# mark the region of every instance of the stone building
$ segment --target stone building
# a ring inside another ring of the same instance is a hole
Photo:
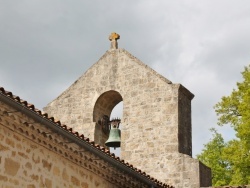
[[[59,187],[104,188],[137,188],[148,187],[153,188],[160,187],[192,188],[207,187],[211,185],[211,170],[192,157],[192,150],[191,101],[194,95],[180,84],[175,84],[157,73],[125,50],[118,48],[117,40],[120,36],[114,32],[110,37],[111,43],[111,48],[69,88],[44,108],[45,113],[37,109],[32,105],[0,87],[0,183],[0,188],[23,187],[31,188],[40,187],[55,188]],[[121,158],[115,156],[103,145],[109,136],[105,126],[109,121],[109,117],[113,108],[123,100],[123,109],[121,137]]]
[[[162,182],[180,188],[188,187],[193,188],[211,186],[211,173],[210,169],[192,157],[191,101],[194,96],[190,91],[180,84],[173,83],[156,72],[125,50],[118,48],[117,40],[120,36],[114,32],[110,37],[111,43],[111,48],[71,86],[59,96],[45,107],[44,111],[57,119],[60,119],[62,123],[73,126],[73,130],[77,131],[86,135],[97,144],[103,146],[108,137],[100,124],[103,117],[109,117],[113,108],[120,102],[123,101],[123,115],[121,121],[122,125],[121,136],[121,158],[144,171],[151,176],[156,177]]]
[[[139,169],[115,156],[106,149],[96,144],[83,135],[73,131],[72,129],[37,109],[32,105],[9,92],[0,86],[0,182],[0,188],[134,188],[170,188],[172,187],[155,179]]]

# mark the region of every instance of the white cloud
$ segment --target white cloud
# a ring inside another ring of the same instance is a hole
[[[193,136],[194,154],[198,153],[204,143],[208,141],[211,135],[208,129],[216,126],[216,117],[213,107],[223,95],[228,95],[237,81],[241,80],[241,72],[244,66],[250,63],[250,4],[248,0],[237,1],[228,0],[216,1],[210,0],[200,1],[196,0],[184,1],[159,1],[147,0],[118,2],[113,0],[103,1],[54,1],[42,0],[24,1],[0,1],[0,20],[1,24],[0,31],[0,85],[41,108],[57,96],[72,83],[103,55],[109,47],[108,35],[114,31],[120,33],[119,47],[124,48],[173,82],[182,84],[196,95],[193,101]],[[225,128],[225,132],[230,131]]]

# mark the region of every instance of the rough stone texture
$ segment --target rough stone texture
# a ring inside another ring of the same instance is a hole
[[[22,188],[62,188],[112,188],[129,187],[147,187],[147,186],[129,175],[112,166],[88,151],[84,150],[78,145],[71,142],[57,133],[48,128],[39,122],[36,122],[21,112],[17,111],[4,103],[0,101],[0,184],[0,188],[14,188],[18,187]],[[112,178],[115,173],[116,178]]]
[[[57,98],[45,107],[44,111],[60,120],[64,123],[69,125],[74,126],[74,130],[78,131],[93,140],[98,144],[103,145],[107,138],[102,132],[96,122],[104,115],[110,115],[113,108],[121,101],[123,101],[123,110],[121,140],[121,157],[147,173],[170,185],[180,188],[187,187],[194,188],[202,186],[209,186],[211,181],[203,181],[201,176],[203,176],[199,161],[191,157],[192,153],[191,130],[191,101],[194,95],[179,84],[175,84],[160,75],[123,49],[114,49],[106,52],[102,58],[94,65],[70,87]]]

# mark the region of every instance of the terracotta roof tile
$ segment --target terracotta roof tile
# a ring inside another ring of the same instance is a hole
[[[122,160],[118,157],[116,157],[114,153],[110,153],[110,151],[101,146],[97,145],[94,141],[90,141],[89,138],[85,138],[83,134],[79,135],[79,133],[78,132],[74,132],[72,128],[65,125],[61,125],[61,122],[53,117],[48,117],[48,115],[47,113],[43,113],[41,110],[37,109],[36,109],[34,105],[27,102],[27,101],[20,99],[20,97],[18,96],[13,95],[12,92],[7,91],[2,87],[0,87],[0,93],[20,104],[25,106],[26,107],[30,110],[34,112],[39,116],[52,122],[56,124],[65,130],[68,131],[68,134],[72,134],[74,136],[91,145],[102,152],[110,157],[115,159],[124,165],[133,170],[137,173],[147,178],[156,183],[159,188],[175,188],[172,186],[170,186],[159,181],[146,174],[146,173],[141,171],[141,170],[136,168],[132,165]],[[38,133],[44,134],[47,136],[45,132],[40,132]],[[249,188],[247,187],[236,187],[239,188]]]

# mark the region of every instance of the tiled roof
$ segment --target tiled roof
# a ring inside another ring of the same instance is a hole
[[[36,115],[48,120],[53,123],[65,130],[69,134],[74,137],[83,140],[81,141],[90,145],[101,152],[105,155],[115,160],[123,165],[125,165],[128,169],[132,170],[138,174],[149,180],[153,182],[160,188],[174,188],[174,187],[161,182],[158,180],[148,175],[144,172],[139,169],[136,168],[132,165],[122,160],[113,153],[112,153],[107,149],[97,144],[96,145],[94,141],[90,141],[90,139],[83,136],[85,135],[81,134],[77,133],[79,132],[74,132],[73,129],[65,125],[62,125],[60,121],[54,119],[56,118],[52,117],[48,117],[48,113],[43,113],[40,109],[36,109],[34,105],[27,102],[28,101],[23,100],[18,96],[13,95],[12,92],[7,91],[2,87],[0,87],[0,94],[1,94],[14,101],[14,102],[19,104],[31,111],[35,113]]]

